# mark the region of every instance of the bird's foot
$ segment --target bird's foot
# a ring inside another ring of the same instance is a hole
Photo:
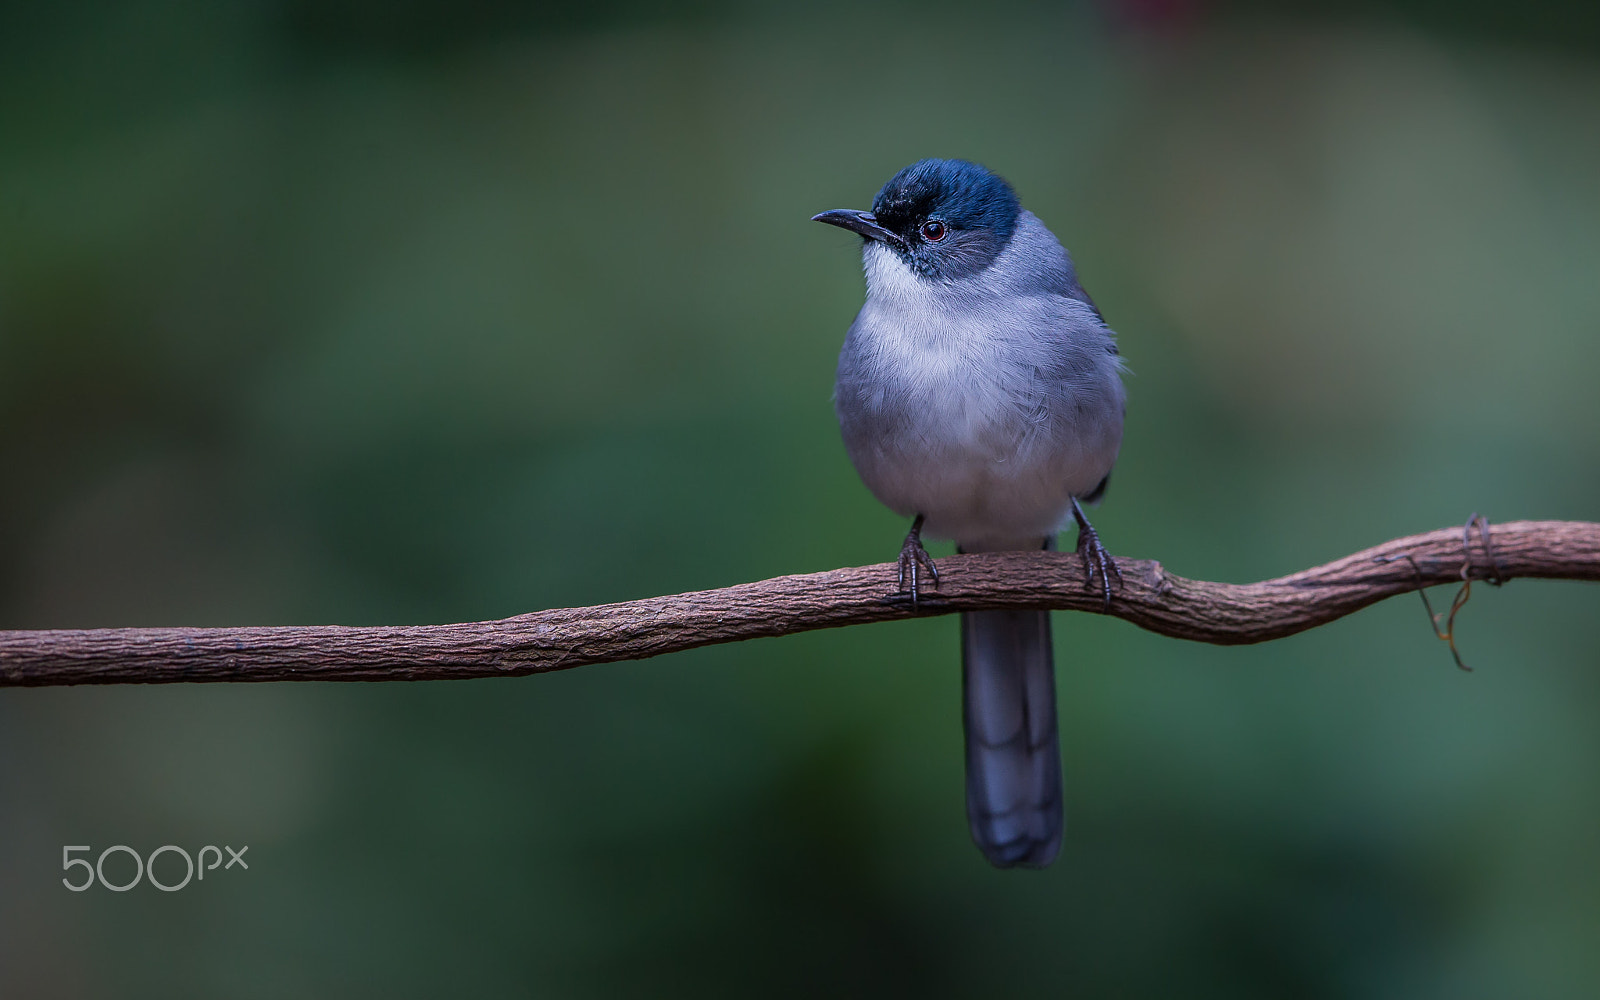
[[[909,593],[913,610],[917,610],[920,596],[919,571],[925,568],[936,590],[939,584],[939,574],[934,561],[921,542],[920,533],[924,520],[924,515],[918,515],[903,543],[898,559],[899,581],[899,594]]]
[[[1083,562],[1086,575],[1086,586],[1093,587],[1097,574],[1100,579],[1103,601],[1103,610],[1108,610],[1112,599],[1111,576],[1116,575],[1119,590],[1123,582],[1122,574],[1115,560],[1101,542],[1097,533],[1087,519],[1078,503],[1073,500],[1073,513],[1078,525],[1078,536],[1076,550]]]

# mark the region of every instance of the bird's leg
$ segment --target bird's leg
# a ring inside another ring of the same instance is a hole
[[[921,543],[920,533],[926,517],[918,513],[902,545],[898,560],[899,578],[899,593],[905,593],[909,590],[913,611],[917,608],[919,597],[919,567],[925,567],[932,579],[935,590],[939,583],[939,574],[933,560]],[[909,575],[909,588],[906,583]]]
[[[1072,498],[1072,512],[1078,526],[1078,536],[1076,550],[1083,561],[1088,585],[1092,587],[1097,572],[1101,580],[1105,609],[1109,609],[1111,601],[1111,574],[1116,574],[1119,588],[1124,580],[1114,559],[1101,543],[1097,533],[1088,520],[1077,500]]]

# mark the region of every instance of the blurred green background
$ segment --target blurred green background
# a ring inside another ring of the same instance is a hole
[[[1124,456],[1096,523],[1114,551],[1207,579],[1262,579],[1468,517],[1600,519],[1600,19],[1594,8],[1415,2],[1301,8],[1149,0],[1088,7],[575,4],[141,1],[0,7],[0,627],[444,622],[619,600],[890,559],[906,527],[858,484],[839,443],[829,401],[836,351],[862,293],[854,240],[806,220],[820,209],[863,206],[894,169],[928,155],[989,163],[1071,247],[1133,370]],[[0,992],[9,997],[997,995],[1484,998],[1600,996],[1600,590],[1520,580],[1476,592],[1458,628],[1472,675],[1458,672],[1409,596],[1299,637],[1239,650],[1172,642],[1093,615],[1056,618],[1069,831],[1060,860],[1045,873],[991,871],[969,842],[963,813],[956,620],[944,618],[796,636],[517,680],[0,690]],[[174,893],[63,889],[61,846],[248,844],[248,863]]]

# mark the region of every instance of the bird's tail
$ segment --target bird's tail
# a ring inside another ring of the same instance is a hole
[[[1061,845],[1063,825],[1061,764],[1058,739],[1049,611],[970,611],[961,615],[967,804],[972,837],[987,859],[997,867],[1044,867],[1054,859]]]

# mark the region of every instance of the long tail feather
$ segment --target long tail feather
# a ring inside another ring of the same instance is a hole
[[[967,612],[961,615],[967,802],[972,837],[989,861],[997,867],[1046,867],[1055,857],[1061,845],[1063,825],[1061,765],[1058,738],[1049,613],[1045,611],[1006,611]]]

